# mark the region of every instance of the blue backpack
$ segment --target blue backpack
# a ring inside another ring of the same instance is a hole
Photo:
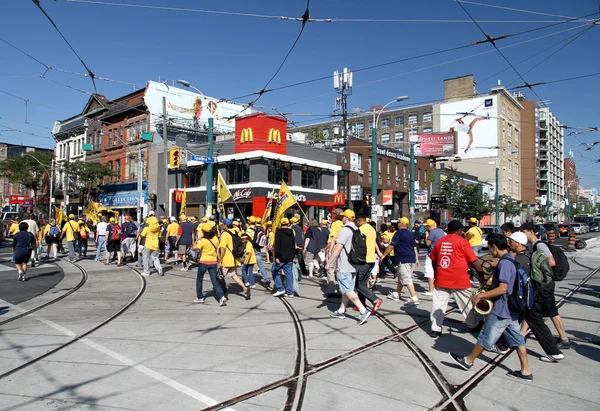
[[[518,262],[510,258],[506,258],[514,263],[516,270],[516,275],[513,287],[513,289],[508,298],[508,307],[511,312],[517,314],[521,317],[526,314],[528,310],[532,308],[534,303],[534,291],[531,279],[529,275],[525,271]]]
[[[57,226],[51,226],[49,232],[49,236],[54,239],[54,238],[58,238],[60,234],[60,232]]]

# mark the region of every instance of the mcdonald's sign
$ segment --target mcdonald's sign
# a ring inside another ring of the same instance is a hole
[[[240,136],[240,143],[244,144],[245,143],[249,143],[253,141],[253,133],[252,128],[245,128],[241,131]]]
[[[281,144],[281,134],[279,130],[277,129],[271,128],[269,132],[268,139],[268,143],[272,143]]]
[[[334,205],[345,205],[345,194],[343,193],[334,193],[333,196],[333,201]]]
[[[174,201],[177,203],[182,203],[184,195],[184,191],[182,190],[175,190],[174,193]]]

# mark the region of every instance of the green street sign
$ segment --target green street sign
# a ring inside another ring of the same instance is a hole
[[[153,133],[149,132],[143,132],[142,135],[142,140],[147,141],[153,142]]]
[[[83,144],[82,146],[82,150],[85,151],[92,151],[93,149],[93,148],[92,144]]]

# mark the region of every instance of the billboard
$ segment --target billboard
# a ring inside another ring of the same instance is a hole
[[[415,193],[415,204],[419,205],[420,204],[428,204],[428,191],[426,190],[416,190]]]
[[[498,157],[498,149],[493,147],[498,147],[498,118],[497,96],[485,96],[466,100],[440,104],[440,130],[444,132],[457,132],[457,155],[463,159]]]
[[[457,149],[456,132],[447,132],[449,133],[427,134],[421,134],[416,136],[416,140],[420,143],[415,148],[415,155],[420,156],[448,157],[457,154]]]

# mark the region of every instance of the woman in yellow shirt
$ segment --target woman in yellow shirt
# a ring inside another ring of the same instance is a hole
[[[247,287],[256,288],[253,270],[253,268],[256,263],[256,254],[252,243],[248,234],[244,233],[241,236],[245,249],[245,253],[244,262],[242,266],[242,279]]]
[[[87,253],[88,245],[88,239],[90,231],[87,225],[82,219],[78,219],[80,238],[79,243],[77,246],[79,254],[79,258],[85,258]]]
[[[268,241],[267,242],[267,254],[266,252],[267,263],[270,263],[274,261],[273,254],[274,245],[275,239],[275,233],[272,229],[272,223],[273,222],[269,221],[266,223],[267,237]]]
[[[205,223],[198,226],[202,234],[192,249],[199,253],[199,261],[196,282],[196,296],[195,303],[204,303],[203,284],[204,275],[208,271],[213,288],[220,306],[225,306],[227,301],[223,287],[223,283],[217,278],[218,264],[219,262],[217,250],[219,245],[219,241],[215,230],[213,229],[214,225],[209,223]]]
[[[48,258],[52,253],[52,258],[55,259],[57,258],[58,243],[59,243],[61,235],[61,230],[56,224],[56,220],[52,217],[49,222],[45,227],[43,232],[46,242],[48,249]]]

